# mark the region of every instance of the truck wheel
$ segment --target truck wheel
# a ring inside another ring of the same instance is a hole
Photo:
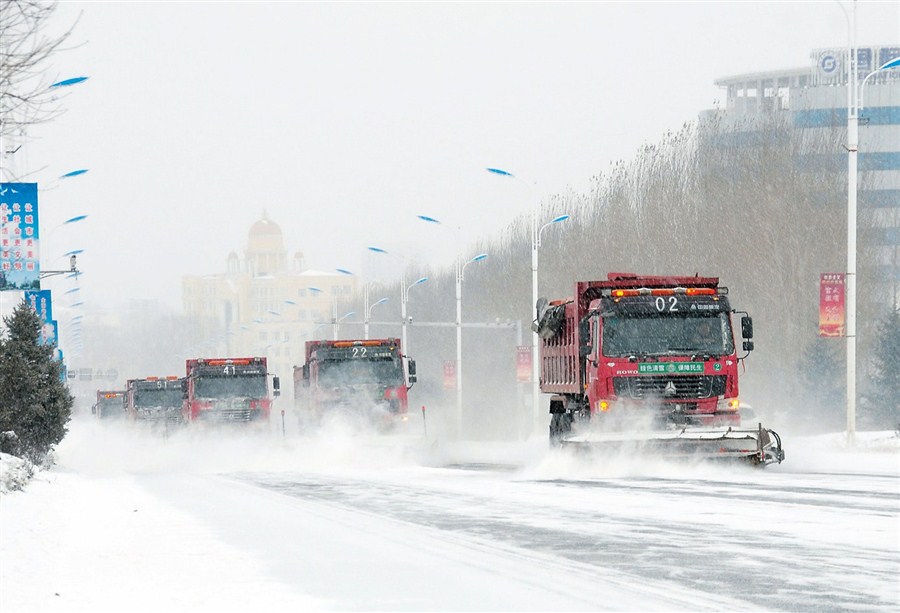
[[[554,447],[560,446],[563,439],[571,432],[572,426],[572,415],[567,413],[555,413],[551,415],[551,420],[549,428],[549,437],[550,445]]]

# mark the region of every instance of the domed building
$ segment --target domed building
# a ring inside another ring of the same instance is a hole
[[[286,261],[283,237],[281,229],[276,223],[268,219],[264,213],[263,218],[255,222],[250,228],[246,253],[247,268],[256,275],[265,275],[279,273],[286,270]]]
[[[326,273],[309,270],[304,267],[302,252],[295,252],[289,263],[281,227],[264,213],[262,217],[250,226],[243,258],[234,249],[226,257],[225,272],[201,276],[191,275],[183,277],[183,306],[197,333],[194,357],[234,357],[267,356],[269,369],[286,381],[291,378],[293,365],[303,363],[305,340],[330,337],[332,320],[334,309],[341,301],[352,297],[356,286],[355,278],[337,273]]]

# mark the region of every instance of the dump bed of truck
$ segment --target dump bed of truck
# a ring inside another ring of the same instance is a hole
[[[582,281],[575,284],[575,296],[549,303],[549,308],[563,308],[564,318],[556,334],[541,341],[541,377],[540,388],[545,393],[575,394],[584,392],[585,374],[580,348],[586,340],[581,338],[586,331],[579,328],[579,323],[588,313],[592,302],[607,293],[620,289],[665,288],[718,288],[719,277],[681,276],[649,276],[630,273],[609,273],[606,281]]]

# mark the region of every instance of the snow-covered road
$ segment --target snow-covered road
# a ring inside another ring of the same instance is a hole
[[[704,593],[704,599],[712,603],[717,595],[728,595],[751,604],[751,608],[803,610],[851,609],[883,606],[889,609],[897,602],[898,553],[897,478],[876,475],[796,474],[713,475],[535,480],[527,475],[442,469],[384,479],[284,474],[244,476],[247,481],[302,500],[365,512],[439,530],[442,534],[483,540],[499,548],[542,555],[556,565],[574,563],[589,581],[611,582],[627,576],[631,585],[671,583]]]
[[[0,611],[211,610],[810,610],[900,611],[900,454],[892,439],[867,452],[836,452],[830,438],[785,441],[789,461],[766,469],[665,463],[634,459],[589,463],[568,454],[548,451],[542,439],[523,443],[422,444],[414,439],[361,438],[339,433],[317,438],[182,432],[165,440],[140,431],[77,421],[60,450],[60,467],[39,476],[25,491],[3,494],[0,518]]]

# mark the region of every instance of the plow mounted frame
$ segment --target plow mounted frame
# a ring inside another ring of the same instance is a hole
[[[608,432],[569,436],[559,439],[559,445],[563,448],[572,448],[579,451],[613,451],[644,452],[672,457],[747,461],[753,465],[764,466],[773,463],[781,463],[785,457],[780,436],[773,430],[766,428],[760,423],[757,428],[704,428],[687,426],[677,430],[657,431]]]

